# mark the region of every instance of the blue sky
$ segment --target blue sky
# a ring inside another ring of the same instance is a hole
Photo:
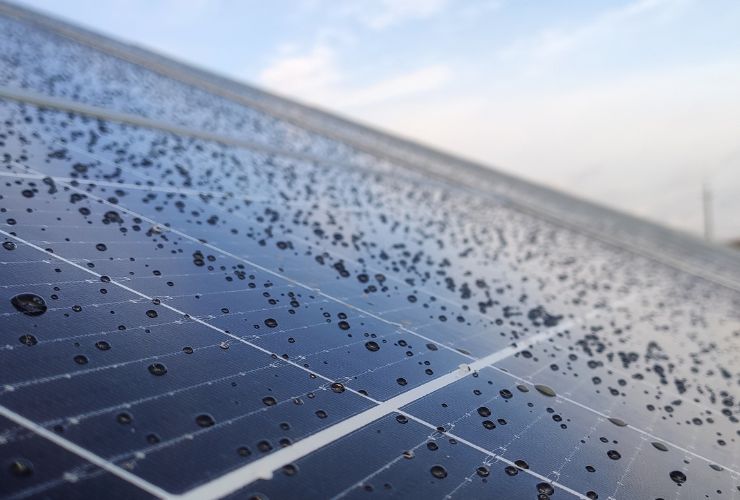
[[[693,232],[701,232],[701,185],[707,179],[715,194],[717,234],[721,238],[740,237],[740,4],[737,0],[355,0],[240,1],[236,0],[65,0],[25,0],[27,4],[228,75],[480,161],[495,167]]]

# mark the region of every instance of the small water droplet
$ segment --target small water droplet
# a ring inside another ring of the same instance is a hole
[[[373,341],[365,342],[365,346],[369,351],[374,352],[379,351],[380,347],[377,343]]]
[[[28,460],[24,458],[20,458],[13,460],[9,466],[10,473],[17,477],[27,477],[33,474],[33,464]]]
[[[154,318],[158,317],[158,313],[154,310],[148,310],[147,309],[146,314],[149,318]]]
[[[542,482],[537,484],[537,489],[538,493],[546,495],[553,495],[555,491],[554,492],[554,488],[550,483]]]
[[[331,384],[331,390],[336,393],[341,393],[345,391],[345,389],[344,385],[338,382],[336,382]]]
[[[618,451],[614,450],[609,450],[607,451],[607,455],[610,459],[614,460],[618,460],[621,458],[621,454]]]
[[[653,447],[661,451],[666,452],[670,450],[668,448],[664,443],[660,442],[652,442]]]
[[[686,475],[683,472],[679,471],[671,471],[669,475],[672,480],[679,485],[684,483],[687,479]]]
[[[28,334],[26,334],[19,337],[19,339],[20,343],[30,347],[31,346],[33,346],[37,344],[37,340],[35,336]]]
[[[626,422],[618,418],[614,417],[609,417],[608,420],[615,425],[621,427],[623,427],[627,425]]]
[[[205,428],[215,425],[215,421],[211,415],[207,414],[199,414],[195,419],[196,424],[201,427]]]
[[[3,244],[3,248],[9,251],[15,250],[17,246],[14,242],[10,241],[5,241]]]
[[[148,369],[151,374],[157,376],[162,376],[167,373],[167,369],[165,365],[161,363],[154,363],[149,365]]]
[[[443,466],[439,465],[435,465],[431,467],[430,471],[432,475],[436,478],[441,479],[447,477],[447,471]]]
[[[546,385],[538,384],[536,386],[535,384],[535,389],[542,394],[549,397],[555,397],[556,395],[555,391]]]
[[[106,341],[99,341],[95,343],[95,347],[99,349],[99,350],[106,351],[111,349],[111,348],[110,344]]]

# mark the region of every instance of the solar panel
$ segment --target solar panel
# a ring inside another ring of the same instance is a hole
[[[455,177],[426,174],[426,155],[463,177],[477,171],[417,147],[351,125],[343,139],[340,119],[211,77],[25,10],[3,4],[0,80],[1,219],[0,344],[0,495],[12,497],[292,498],[333,498],[378,496],[450,498],[735,498],[740,495],[738,403],[738,257],[682,236],[594,208],[566,220],[560,214],[586,205],[559,194],[501,181],[475,188]]]

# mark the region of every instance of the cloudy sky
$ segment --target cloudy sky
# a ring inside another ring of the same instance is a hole
[[[302,0],[285,1],[193,0],[24,0],[29,4],[102,31],[291,97],[299,99],[516,174],[695,233],[702,231],[701,188],[707,182],[713,192],[717,238],[740,238],[740,2],[733,0]]]

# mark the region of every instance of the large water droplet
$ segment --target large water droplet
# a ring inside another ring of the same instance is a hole
[[[12,305],[19,311],[29,316],[37,316],[47,312],[47,306],[43,298],[38,295],[29,293],[22,293],[24,294],[19,294],[11,298]]]

